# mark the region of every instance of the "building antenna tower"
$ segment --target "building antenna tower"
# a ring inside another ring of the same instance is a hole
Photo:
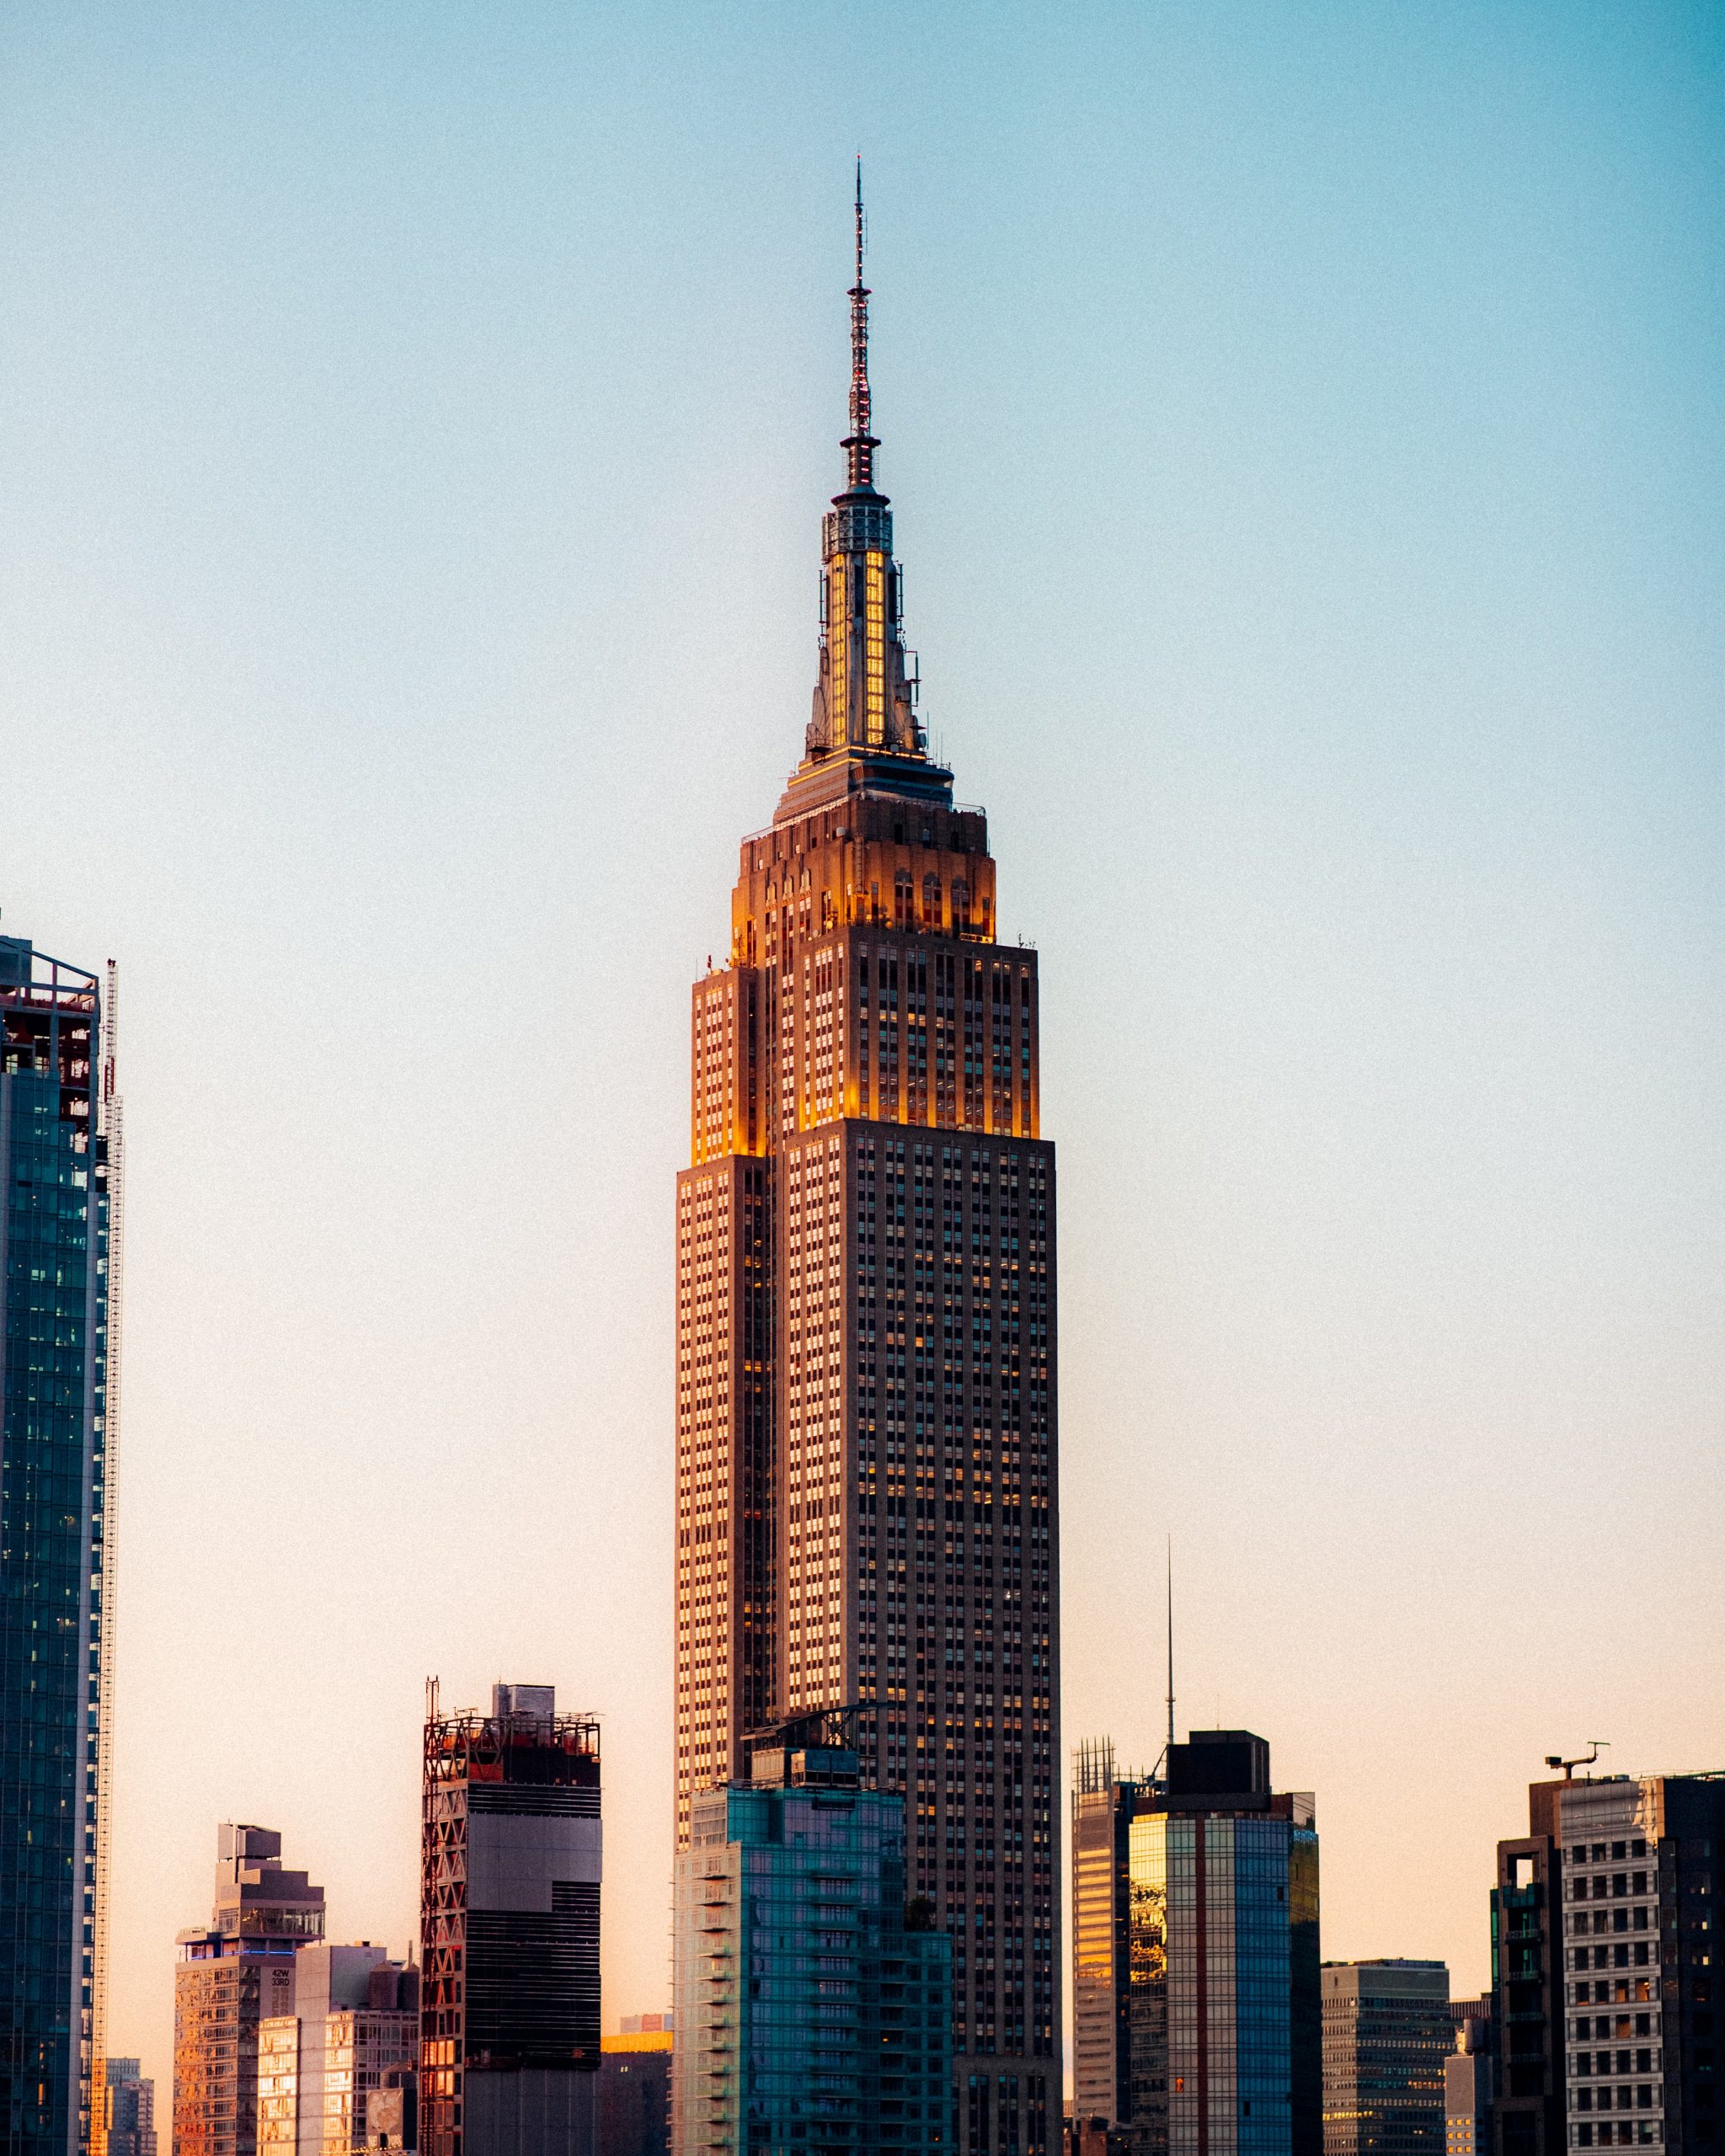
[[[849,403],[850,433],[843,445],[847,452],[847,480],[850,489],[869,491],[873,487],[872,451],[879,444],[870,431],[871,403],[868,366],[868,302],[870,294],[863,281],[865,221],[859,151],[856,168],[855,221],[855,282],[850,291],[852,315],[852,375]]]
[[[1164,1774],[1167,1770],[1169,1758],[1175,1740],[1175,1702],[1173,1664],[1172,1571],[1172,1534],[1167,1536],[1167,1751],[1164,1756]]]

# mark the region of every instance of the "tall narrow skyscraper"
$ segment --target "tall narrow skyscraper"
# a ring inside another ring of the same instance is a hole
[[[105,2144],[104,1993],[116,1369],[111,1351],[118,1312],[119,1110],[113,1084],[111,969],[106,1008],[97,976],[35,953],[29,941],[0,937],[0,1011],[5,1038],[0,1081],[0,2132],[8,2156],[68,2156]]]
[[[859,200],[846,483],[822,522],[819,670],[804,752],[770,825],[742,843],[728,960],[693,988],[692,1163],[678,1183],[677,1776],[679,1844],[686,1844],[696,1793],[747,1775],[744,1733],[809,1710],[854,1703],[863,1780],[907,1798],[907,1889],[953,1936],[957,2113],[964,2149],[1051,2149],[1061,2118],[1054,1802],[1058,1680],[1054,1153],[1039,1134],[1037,953],[1001,942],[984,813],[953,802],[952,772],[931,759],[919,719],[888,499],[874,485]]]

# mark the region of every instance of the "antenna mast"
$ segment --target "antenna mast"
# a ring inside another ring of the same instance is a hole
[[[1175,1742],[1175,1702],[1173,1663],[1172,1573],[1172,1534],[1167,1537],[1167,1743],[1171,1752]],[[1167,1761],[1165,1754],[1164,1769],[1166,1773]]]
[[[859,152],[857,161],[855,211],[855,246],[856,280],[849,295],[852,305],[852,376],[849,404],[850,433],[843,445],[847,452],[847,478],[850,489],[868,491],[873,488],[872,453],[879,440],[870,432],[871,403],[868,368],[868,301],[870,294],[863,281],[865,224]]]

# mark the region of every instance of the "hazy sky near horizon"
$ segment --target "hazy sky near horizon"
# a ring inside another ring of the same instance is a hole
[[[168,2074],[174,1932],[205,1917],[218,1819],[268,1822],[329,1891],[331,1935],[405,1944],[416,1922],[418,1728],[427,1673],[459,1705],[506,1674],[603,1715],[606,1758],[606,2019],[668,2004],[673,1174],[686,1156],[687,985],[725,938],[738,838],[766,821],[800,744],[814,665],[819,513],[841,479],[852,153],[869,186],[877,422],[934,739],[991,819],[1005,931],[1041,949],[1044,1131],[1059,1146],[1065,1744],[1101,1732],[1147,1764],[1160,1742],[1163,1537],[1176,1540],[1179,1720],[1262,1730],[1280,1785],[1317,1792],[1326,1955],[1442,1955],[1459,1993],[1485,1981],[1491,1844],[1518,1828],[1542,1754],[1603,1737],[1627,1771],[1725,1766],[1719,1662],[1725,1267],[1725,754],[1719,719],[1725,558],[1725,19],[1706,5],[565,6],[18,3],[0,21],[1,901],[5,927],[80,963],[119,959],[129,1154],[112,2047]]]

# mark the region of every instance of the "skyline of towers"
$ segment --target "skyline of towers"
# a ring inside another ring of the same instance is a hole
[[[850,1694],[867,1702],[875,1766],[912,1795],[911,1860],[972,1979],[963,1997],[974,2055],[964,2114],[975,2138],[1048,2106],[1048,2086],[999,2055],[1043,2036],[1039,1954],[1058,1928],[1037,1892],[1039,1855],[1052,1848],[1052,1785],[1038,1779],[1039,1742],[1057,1725],[1051,1183],[1047,1157],[1011,1149],[1037,1137],[1035,962],[1002,960],[985,823],[950,802],[951,776],[929,761],[917,717],[887,503],[873,488],[865,302],[858,272],[849,480],[824,531],[821,661],[803,762],[772,831],[752,844],[732,955],[749,981],[747,1069],[735,1083],[722,1067],[745,1047],[709,988],[707,1041],[696,1041],[695,1162],[747,1143],[734,1310],[754,1321],[706,1405],[739,1399],[755,1415],[734,1444],[708,1446],[709,1478],[729,1467],[742,1498],[725,1506],[718,1540],[737,1546],[739,1593],[727,1615],[713,1569],[694,1554],[686,1572],[689,1639],[735,1655],[691,1687],[686,1759],[711,1767],[766,1710]],[[1573,2148],[1674,2138],[1684,2118],[1667,2065],[1676,2052],[1652,1977],[1603,1975],[1570,1984],[1568,2036],[1598,2047],[1551,2052]],[[67,1943],[67,2114],[103,2131],[87,2084],[100,2067],[104,1735],[83,1743],[86,1908]],[[55,1036],[56,969],[40,980],[27,948],[8,1022],[8,1078],[60,1080],[59,1114],[73,1129],[97,1060],[76,1022],[93,977],[66,974],[65,1043]],[[93,1444],[85,1526],[90,1577],[77,1627],[94,1728],[102,1732],[109,1668],[102,1449]],[[1594,1969],[1657,1967],[1652,1938],[1588,1940]],[[713,1538],[697,1443],[688,1483],[692,1550]],[[9,1253],[25,1251],[15,1207],[42,1209],[40,1181],[12,1172],[8,1200]],[[1658,1930],[1658,1896],[1631,1871],[1627,1912]],[[9,1472],[40,1433],[8,1428]],[[58,1225],[95,1218],[76,1200],[55,1207]],[[1009,1540],[1008,1492],[1017,1490],[1023,1535]],[[30,1340],[66,1348],[57,1315]],[[84,1134],[109,1115],[105,1088]],[[925,1132],[959,1136],[936,1153]]]
[[[952,771],[930,760],[919,721],[888,499],[875,488],[859,200],[846,487],[823,518],[818,670],[803,755],[768,827],[742,843],[728,960],[692,989],[692,1150],[677,1190],[676,1768],[678,1843],[686,1842],[696,1794],[743,1775],[745,1733],[798,1714],[855,1704],[864,1779],[906,1796],[909,1891],[932,1900],[955,1951],[954,2070],[964,2149],[996,2146],[994,2120],[1023,2121],[1021,2148],[1047,2148],[1060,2119],[1058,1920],[1055,1869],[1058,1627],[1054,1154],[1039,1134],[1036,952],[1001,944],[985,814],[953,803]]]
[[[113,1470],[117,1449],[121,1127],[114,1063],[115,981],[39,953],[28,938],[0,936],[0,1171],[5,1199],[0,1214],[0,2126],[9,2156],[69,2156],[105,2142],[108,2100],[104,2057],[112,1672]]]

